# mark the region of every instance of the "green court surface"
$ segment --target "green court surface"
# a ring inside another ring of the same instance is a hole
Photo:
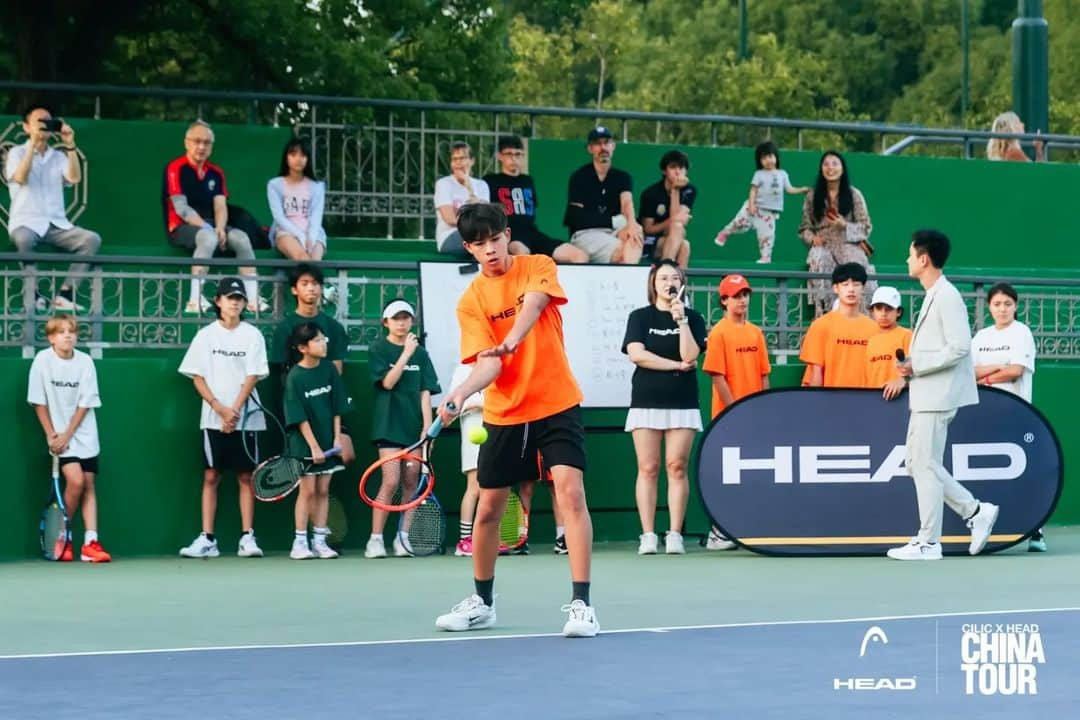
[[[453,557],[365,559],[356,551],[335,561],[291,561],[281,553],[258,559],[182,560],[170,557],[124,559],[98,566],[27,561],[0,565],[3,613],[0,617],[0,657],[113,651],[373,642],[437,638],[433,619],[472,591],[470,559]],[[604,631],[915,616],[1064,608],[1080,605],[1080,528],[1052,527],[1048,531],[1049,554],[1026,553],[1026,543],[1006,552],[978,558],[951,557],[939,562],[904,563],[875,558],[770,558],[743,552],[707,552],[695,545],[686,556],[637,556],[634,544],[599,544],[594,563],[593,602]],[[498,626],[481,634],[527,635],[557,633],[565,620],[559,607],[570,599],[567,559],[550,553],[550,545],[534,538],[532,556],[500,558],[496,578]]]

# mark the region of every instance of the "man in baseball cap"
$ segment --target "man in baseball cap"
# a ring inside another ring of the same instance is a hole
[[[587,135],[587,149],[593,160],[570,175],[568,186],[568,202],[563,221],[571,234],[570,243],[589,255],[589,262],[636,265],[640,261],[643,247],[643,232],[636,219],[633,200],[633,184],[630,174],[612,167],[611,163],[616,144],[612,133],[606,126],[596,126]]]

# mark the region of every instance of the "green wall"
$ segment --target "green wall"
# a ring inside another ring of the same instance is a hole
[[[871,238],[876,250],[875,261],[879,270],[902,272],[912,230],[937,226],[955,241],[950,266],[968,271],[977,268],[993,269],[1038,268],[1041,273],[1066,269],[1073,275],[1080,264],[1080,245],[1070,239],[1080,236],[1080,215],[1073,210],[1080,187],[1080,166],[1056,164],[993,163],[988,161],[847,154],[849,176],[866,198],[874,229]],[[690,178],[700,191],[688,231],[692,247],[691,264],[723,265],[752,263],[758,256],[753,232],[732,237],[723,249],[712,244],[717,231],[730,221],[746,198],[754,169],[753,148],[680,147],[691,159]],[[539,222],[544,231],[559,238],[567,235],[561,223],[569,173],[590,160],[582,141],[532,140],[529,149],[529,172],[535,177],[540,197]],[[614,155],[614,165],[633,174],[636,210],[641,190],[659,179],[658,160],[671,146],[619,144]],[[797,235],[803,196],[789,194],[778,227],[774,261],[784,267],[805,269],[806,249]],[[795,186],[814,185],[820,153],[783,150],[780,161]]]
[[[89,190],[87,210],[76,222],[101,234],[104,252],[115,253],[160,246],[163,254],[169,253],[163,226],[160,196],[164,166],[184,152],[183,139],[187,124],[174,122],[70,119],[79,146],[87,158]],[[262,222],[269,225],[270,219],[266,198],[266,181],[277,173],[281,153],[291,129],[255,126],[219,125],[215,127],[215,146],[210,160],[224,169],[231,203],[247,208]],[[5,126],[16,118],[0,117],[0,126]],[[4,205],[9,204],[5,192]]]
[[[108,549],[118,556],[174,553],[200,530],[201,455],[197,427],[198,401],[190,382],[175,371],[182,354],[160,350],[145,357],[108,357],[97,362],[103,406],[97,413],[103,449],[98,487],[102,539]],[[29,406],[24,402],[29,361],[6,356],[0,359],[0,394],[10,430],[0,441],[0,456],[12,458],[5,477],[7,497],[0,510],[0,559],[24,559],[38,555],[37,517],[49,493],[48,460],[41,432]],[[598,540],[627,540],[639,532],[633,497],[635,470],[631,440],[621,429],[625,413],[617,411],[587,411],[589,469],[586,482]],[[1035,383],[1035,401],[1056,428],[1066,452],[1066,466],[1074,482],[1076,451],[1080,446],[1080,430],[1073,418],[1072,398],[1078,372],[1075,368],[1040,364]],[[367,441],[370,423],[360,410],[348,419],[358,444],[359,464],[333,480],[333,493],[344,503],[349,525],[345,546],[358,550],[369,533],[370,513],[357,496],[356,483],[364,466],[375,458]],[[458,435],[454,431],[436,446],[437,495],[451,514],[448,537],[456,541],[456,513],[464,483],[458,471]],[[256,531],[265,550],[285,551],[292,540],[292,499],[256,506]],[[239,535],[235,482],[227,481],[221,485],[217,528],[223,551],[232,552]],[[538,552],[548,552],[552,527],[546,494],[540,493],[532,534]],[[346,380],[359,409],[371,407],[364,363],[347,365]],[[1055,524],[1080,522],[1080,493],[1069,482],[1054,520]],[[797,384],[802,366],[779,366],[772,373],[775,386]],[[704,532],[708,525],[693,492],[687,526],[688,532]],[[709,402],[702,383],[702,407]],[[666,517],[659,518],[658,527],[666,529]]]

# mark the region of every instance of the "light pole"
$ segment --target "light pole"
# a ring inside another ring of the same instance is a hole
[[[1024,122],[1027,132],[1048,131],[1048,24],[1043,14],[1043,0],[1018,0],[1018,16],[1012,25],[1013,83],[1013,109]]]

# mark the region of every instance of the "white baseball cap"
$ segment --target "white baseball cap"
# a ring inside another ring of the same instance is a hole
[[[382,314],[382,319],[390,319],[401,312],[405,312],[416,318],[416,313],[413,307],[405,300],[398,299],[391,302],[387,305]]]
[[[879,304],[883,304],[895,309],[902,308],[902,301],[900,293],[896,288],[889,286],[879,286],[872,296],[871,307]]]

